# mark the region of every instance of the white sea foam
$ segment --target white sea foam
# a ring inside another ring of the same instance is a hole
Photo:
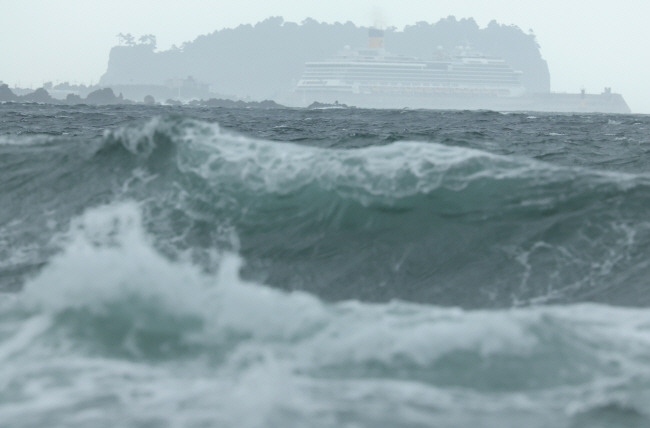
[[[0,146],[19,146],[42,145],[51,143],[54,139],[54,137],[46,135],[0,135]]]
[[[638,182],[640,175],[562,167],[531,159],[497,155],[486,151],[429,142],[401,141],[382,146],[374,146],[356,149],[326,149],[288,143],[259,140],[222,131],[218,125],[192,121],[177,132],[183,146],[192,147],[193,157],[180,157],[179,165],[181,169],[196,172],[206,179],[217,180],[224,177],[238,177],[247,187],[266,192],[288,193],[313,182],[344,195],[362,190],[370,195],[400,197],[430,192],[441,187],[457,191],[464,189],[473,182],[485,179],[502,180],[531,180],[538,183],[571,182],[579,178],[587,178],[595,183],[613,183],[628,188]],[[158,124],[150,123],[140,131],[150,139]],[[143,136],[134,136],[131,140],[139,141]]]
[[[241,280],[238,273],[241,263],[240,257],[224,253],[216,276],[208,275],[189,263],[169,261],[155,250],[144,233],[137,203],[123,203],[91,210],[73,224],[69,240],[62,253],[54,257],[40,275],[26,284],[20,298],[27,309],[39,313],[54,314],[73,309],[84,309],[103,315],[113,303],[136,299],[153,305],[164,314],[197,316],[204,322],[202,340],[209,340],[210,336],[233,332],[265,341],[308,343],[314,358],[329,364],[346,361],[361,362],[371,359],[390,361],[395,356],[407,356],[419,364],[429,364],[439,356],[458,349],[468,349],[487,355],[503,351],[521,353],[529,352],[537,341],[526,332],[526,323],[512,323],[512,313],[470,312],[439,308],[431,310],[419,305],[397,302],[375,305],[352,302],[328,305],[309,295],[298,292],[288,293]],[[347,330],[348,325],[357,325],[354,330]],[[436,341],[425,340],[434,337]]]
[[[188,263],[170,261],[155,250],[142,226],[138,204],[127,202],[93,209],[74,221],[62,252],[15,298],[3,304],[0,379],[9,396],[0,399],[0,423],[6,426],[168,425],[172,426],[211,425],[246,427],[279,426],[343,426],[346,420],[359,426],[436,423],[491,420],[508,427],[541,411],[566,417],[588,396],[615,397],[622,389],[634,393],[648,394],[650,383],[647,356],[650,351],[650,315],[647,311],[591,305],[472,311],[397,302],[374,304],[353,301],[329,304],[302,292],[287,293],[241,279],[238,272],[242,261],[236,255],[223,253],[217,275],[208,274]],[[128,330],[121,342],[95,347],[105,332],[119,325]],[[187,317],[201,322],[185,328],[182,324]],[[630,402],[642,412],[650,411],[635,399]],[[156,354],[146,350],[157,339]],[[97,328],[93,317],[105,321]]]
[[[367,202],[374,197],[393,199],[431,192],[439,188],[461,191],[476,182],[487,180],[505,181],[514,180],[540,184],[565,183],[569,186],[578,179],[586,180],[594,184],[611,183],[628,188],[647,178],[638,175],[573,167],[569,168],[527,158],[497,155],[487,151],[428,142],[400,141],[386,145],[352,149],[321,148],[282,142],[260,140],[223,131],[219,125],[190,120],[166,120],[155,118],[139,126],[124,127],[105,132],[106,141],[117,141],[134,154],[149,156],[160,142],[161,136],[174,141],[179,150],[175,161],[179,169],[186,173],[196,174],[213,183],[238,181],[241,186],[253,192],[287,194],[312,184],[345,197],[349,196]]]

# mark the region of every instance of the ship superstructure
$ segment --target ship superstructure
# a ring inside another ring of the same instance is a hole
[[[462,48],[452,56],[443,55],[438,52],[438,59],[422,60],[389,53],[383,47],[383,32],[379,30],[370,30],[369,48],[362,50],[354,50],[347,48],[334,57],[326,60],[307,62],[303,75],[296,87],[296,91],[308,94],[336,95],[355,94],[397,96],[443,96],[447,95],[460,96],[516,97],[524,94],[524,88],[521,81],[521,72],[515,71],[502,59],[485,56]]]

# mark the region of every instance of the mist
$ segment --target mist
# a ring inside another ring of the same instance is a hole
[[[156,52],[162,52],[222,29],[260,22],[271,16],[282,16],[286,21],[299,23],[308,18],[327,23],[351,22],[358,26],[381,24],[401,30],[420,21],[432,23],[453,14],[457,19],[472,18],[483,29],[493,20],[504,25],[515,25],[527,34],[532,29],[540,46],[541,57],[548,63],[551,92],[577,93],[584,89],[591,94],[599,94],[606,86],[623,95],[633,112],[650,112],[650,86],[644,76],[650,60],[642,51],[641,43],[650,37],[644,18],[650,15],[650,4],[639,0],[627,1],[624,6],[612,1],[539,2],[527,1],[456,2],[388,1],[355,2],[353,6],[342,2],[302,2],[297,5],[292,2],[239,2],[223,1],[209,5],[204,2],[190,1],[180,8],[173,2],[140,1],[136,5],[121,1],[100,5],[70,0],[54,3],[43,1],[22,2],[11,0],[4,2],[0,22],[5,35],[0,40],[2,74],[0,80],[12,87],[39,88],[46,82],[96,84],[107,70],[110,50],[117,45],[119,33],[130,33],[136,36],[154,34],[157,39]]]
[[[465,427],[588,428],[650,427],[650,175],[650,109],[648,0],[547,0],[274,0],[128,0],[0,0],[0,385],[0,427],[319,427]]]

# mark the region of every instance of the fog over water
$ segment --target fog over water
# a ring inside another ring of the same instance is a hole
[[[650,0],[626,0],[625,7],[605,0],[361,1],[204,1],[0,0],[0,428],[199,428],[432,428],[623,428],[650,427],[650,84],[647,80]]]
[[[645,77],[650,60],[642,45],[650,36],[645,20],[650,14],[650,2],[639,0],[630,0],[625,2],[576,0],[570,3],[554,0],[543,2],[502,0],[492,1],[378,1],[357,1],[353,5],[340,1],[317,2],[313,1],[294,2],[228,1],[206,2],[191,0],[180,6],[175,2],[146,0],[135,2],[118,1],[106,3],[63,0],[59,2],[2,0],[0,18],[1,37],[0,80],[10,85],[38,88],[46,81],[60,82],[97,83],[106,70],[110,48],[118,44],[117,33],[131,33],[138,37],[145,34],[156,34],[158,51],[163,51],[223,28],[234,28],[241,24],[255,23],[272,16],[282,16],[286,21],[301,22],[308,17],[325,22],[352,22],[361,26],[375,25],[402,28],[420,21],[435,22],[451,14],[459,18],[474,18],[481,28],[487,26],[491,20],[521,28],[525,32],[534,31],[543,57],[549,65],[552,91],[600,93],[606,86],[623,95],[634,113],[650,113],[650,85]]]

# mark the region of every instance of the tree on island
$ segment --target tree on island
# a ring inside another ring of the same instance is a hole
[[[157,43],[157,39],[155,35],[151,34],[146,34],[139,37],[138,40],[139,43],[136,43],[135,38],[131,33],[118,33],[116,37],[118,38],[118,45],[131,47],[138,46],[147,46],[152,48],[152,50],[155,50]]]
[[[145,45],[151,46],[153,50],[154,48],[155,50],[157,43],[156,36],[152,34],[145,34],[147,35],[143,35],[138,39],[140,43],[140,44]]]
[[[116,36],[118,37],[118,45],[134,46],[135,44],[135,40],[134,36],[130,33],[120,33]]]

